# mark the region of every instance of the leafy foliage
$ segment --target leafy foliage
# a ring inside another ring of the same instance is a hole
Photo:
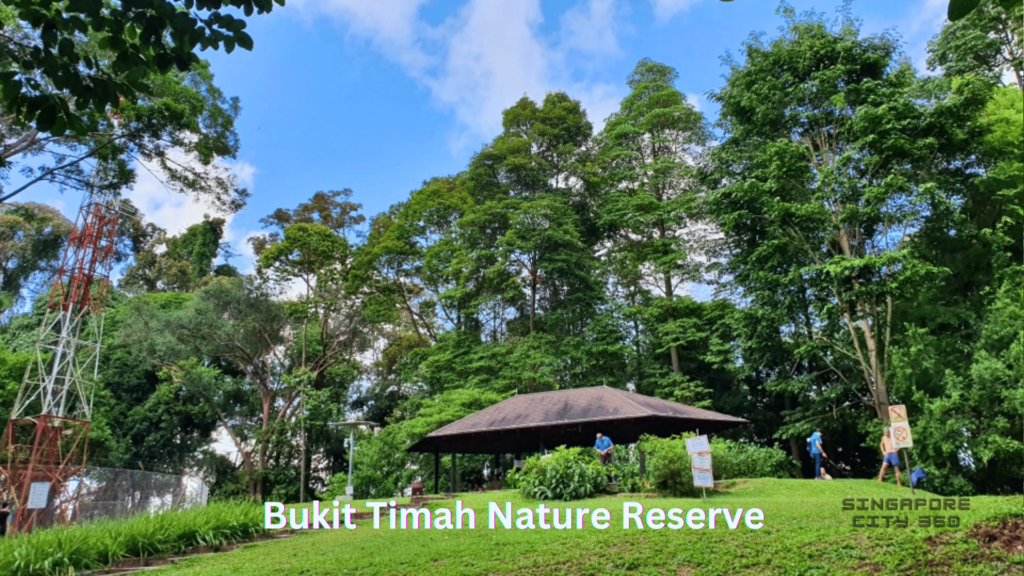
[[[72,231],[73,224],[57,210],[51,207],[34,203],[8,204],[0,206],[0,310],[10,309],[22,296],[22,290],[38,280],[47,280],[57,267],[62,249]]]
[[[714,475],[721,479],[776,478],[794,477],[795,463],[785,452],[777,448],[761,446],[747,442],[738,442],[725,439],[715,438],[711,442]]]
[[[408,453],[404,450],[433,431],[502,400],[502,396],[486,390],[459,389],[446,392],[432,398],[411,400],[404,403],[384,428],[375,434],[364,433],[356,437],[356,449],[354,457],[353,481],[356,498],[386,498],[401,494],[417,478],[424,480],[433,472],[433,455]],[[486,458],[463,457],[458,458],[458,467],[464,475],[480,470]],[[451,460],[447,455],[441,462],[442,489],[455,490],[450,485]],[[342,472],[336,479],[332,478],[334,485],[346,486],[347,476]]]
[[[525,461],[518,487],[520,493],[525,497],[540,500],[560,500],[565,501],[589,498],[603,490],[608,481],[605,471],[591,451],[575,447],[560,446],[548,454],[533,456]]]
[[[12,576],[53,576],[103,568],[119,560],[174,555],[195,547],[218,547],[249,539],[265,532],[262,506],[235,502],[211,504],[203,508],[137,516],[129,519],[96,521],[85,525],[39,530],[17,538],[0,539],[0,572]]]
[[[175,69],[184,73],[199,62],[195,49],[224,49],[230,53],[236,46],[248,50],[254,45],[252,39],[245,31],[246,21],[220,10],[227,8],[242,9],[246,15],[271,12],[274,4],[283,5],[285,0],[188,0],[184,8],[169,0],[150,0],[123,5],[106,3],[99,0],[78,0],[61,4],[35,0],[18,0],[5,3],[4,41],[0,50],[0,80],[3,84],[2,105],[6,114],[12,114],[24,123],[34,122],[37,130],[60,136],[68,130],[84,135],[91,127],[88,122],[89,114],[115,108],[124,100],[133,101],[138,94],[150,94],[153,89],[153,78]],[[97,49],[108,53],[97,55]]]
[[[782,450],[718,438],[712,438],[711,445],[713,475],[716,480],[747,478],[781,478],[793,475],[794,463]],[[693,497],[701,495],[701,489],[694,486],[691,472],[692,460],[686,449],[685,439],[695,434],[684,434],[667,438],[644,436],[637,445],[637,449],[645,451],[649,456],[647,463],[649,478],[659,492],[681,497]]]

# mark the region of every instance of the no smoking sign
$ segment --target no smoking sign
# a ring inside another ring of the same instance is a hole
[[[908,423],[904,422],[901,422],[892,424],[892,434],[893,444],[895,448],[909,448],[913,446],[913,441],[910,427]]]

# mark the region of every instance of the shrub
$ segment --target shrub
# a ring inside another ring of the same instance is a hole
[[[215,547],[250,538],[265,531],[262,507],[251,503],[215,503],[206,507],[177,512],[165,512],[153,515],[143,515],[121,520],[103,520],[80,525],[39,530],[26,535],[0,539],[0,574],[12,576],[52,576],[102,568],[122,559],[180,554],[190,548],[202,546]]]
[[[606,486],[607,480],[604,470],[597,459],[591,455],[591,451],[583,452],[580,447],[567,448],[562,445],[546,456],[533,456],[526,461],[519,482],[519,491],[526,497],[541,500],[575,500],[591,497]]]
[[[507,472],[503,484],[504,488],[515,490],[519,489],[523,478],[523,473],[513,468]]]
[[[341,472],[331,476],[324,491],[317,496],[324,501],[329,501],[342,496],[346,496],[346,491],[349,479],[348,472]]]
[[[796,464],[780,449],[720,439],[710,441],[714,480],[741,478],[790,477],[794,475]],[[686,497],[701,495],[701,489],[693,486],[690,457],[686,450],[685,439],[695,434],[686,434],[667,438],[644,436],[636,448],[646,451],[649,456],[647,466],[649,478],[658,490],[676,496]]]
[[[748,443],[716,439],[711,442],[714,475],[716,479],[735,478],[779,478],[794,477],[797,465],[784,451],[774,447],[763,447]]]
[[[612,464],[610,468],[617,486],[620,491],[629,493],[646,492],[652,490],[652,483],[650,479],[641,475],[640,471],[639,462],[628,459],[619,459],[617,454],[616,461]]]
[[[636,447],[648,453],[647,466],[648,476],[654,486],[661,492],[680,497],[695,497],[701,495],[701,489],[693,485],[691,469],[691,458],[687,452],[683,435],[667,438],[660,438],[649,436],[643,436]]]

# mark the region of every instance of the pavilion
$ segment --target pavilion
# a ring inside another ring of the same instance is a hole
[[[516,395],[432,432],[406,450],[410,452],[435,454],[434,493],[438,491],[438,482],[441,453],[453,454],[452,478],[457,476],[456,454],[493,454],[497,463],[499,455],[529,453],[559,446],[591,446],[597,433],[605,433],[618,445],[636,442],[643,435],[668,436],[685,432],[718,432],[747,424],[744,419],[605,386]]]

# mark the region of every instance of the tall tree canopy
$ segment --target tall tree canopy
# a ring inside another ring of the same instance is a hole
[[[755,38],[744,46],[745,61],[733,64],[724,88],[713,97],[721,104],[721,124],[727,138],[716,151],[716,164],[722,168],[721,187],[710,195],[708,205],[731,248],[729,266],[737,284],[754,305],[789,311],[790,329],[806,343],[803,353],[820,354],[843,380],[860,382],[851,392],[874,408],[880,421],[888,418],[889,395],[888,372],[893,330],[898,328],[893,308],[924,284],[935,280],[940,271],[916,251],[908,240],[942,210],[933,208],[945,201],[936,189],[962,179],[971,154],[962,145],[972,134],[964,131],[986,100],[985,88],[966,82],[950,93],[926,92],[899,53],[895,39],[886,35],[862,37],[855,22],[847,19],[834,28],[817,18],[799,20],[786,9],[787,27],[781,36],[768,42]]]

